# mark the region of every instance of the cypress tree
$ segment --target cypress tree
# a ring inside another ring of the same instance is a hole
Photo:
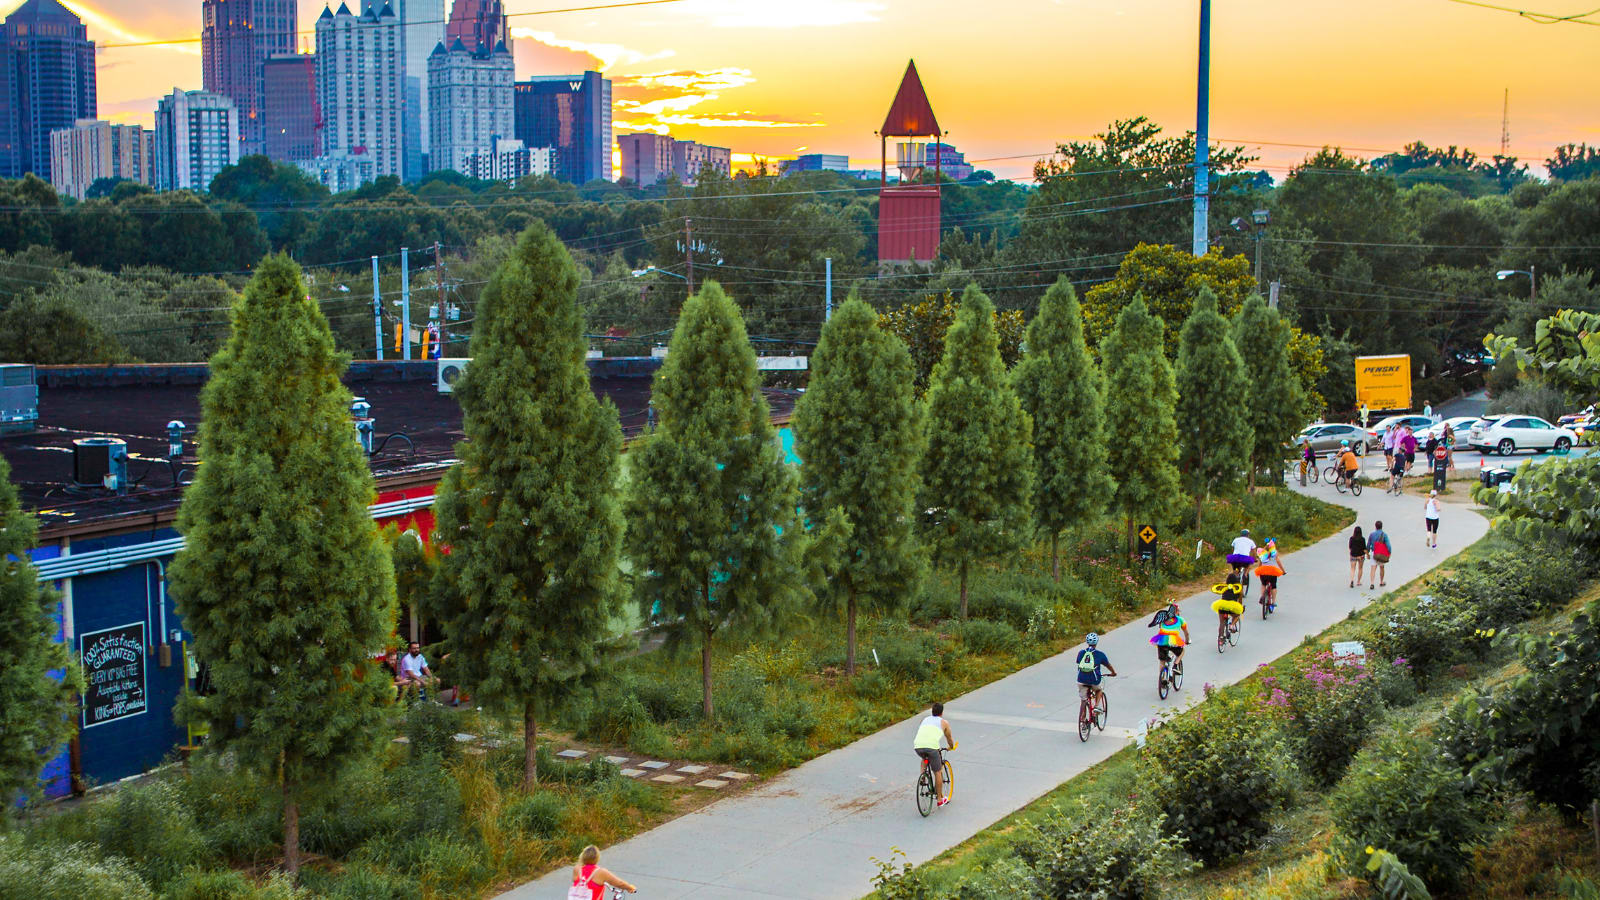
[[[513,254],[496,270],[480,302],[471,348],[473,362],[456,391],[467,440],[456,447],[460,463],[445,476],[437,506],[438,534],[451,551],[441,561],[438,616],[456,677],[486,706],[521,718],[524,734],[524,788],[536,783],[538,718],[564,700],[596,668],[607,621],[620,604],[618,564],[623,528],[617,484],[621,438],[617,410],[591,392],[577,291],[580,276],[569,254],[549,228],[539,223],[523,233]]]
[[[1116,486],[1110,506],[1125,518],[1128,554],[1133,555],[1136,518],[1163,523],[1180,500],[1177,431],[1174,417],[1175,389],[1172,368],[1164,353],[1162,322],[1150,314],[1141,295],[1120,312],[1113,330],[1101,344],[1102,365],[1107,385],[1108,461]]]
[[[1218,312],[1216,297],[1209,287],[1203,286],[1181,331],[1177,361],[1177,420],[1182,423],[1179,433],[1179,463],[1187,489],[1194,495],[1198,526],[1204,499],[1213,488],[1234,484],[1248,467],[1253,435],[1249,412],[1251,387],[1244,364],[1234,344],[1229,322]]]
[[[862,600],[875,609],[889,608],[910,593],[924,572],[914,528],[922,435],[921,408],[914,395],[914,365],[904,342],[877,326],[877,315],[867,303],[852,295],[825,324],[811,362],[812,377],[792,419],[798,453],[804,463],[801,469],[803,506],[814,522],[824,521],[833,510],[840,510],[851,526],[853,539],[846,547],[833,579],[826,581],[820,599],[844,607],[846,618],[846,675],[855,673],[857,608]]]
[[[628,552],[635,568],[637,597],[645,610],[659,602],[670,649],[698,647],[701,657],[704,716],[712,718],[712,641],[721,630],[760,632],[773,626],[785,611],[808,599],[800,574],[805,561],[806,536],[797,512],[799,495],[794,473],[786,466],[760,385],[755,356],[738,309],[717,283],[709,282],[685,302],[671,340],[667,358],[654,379],[652,398],[658,414],[658,428],[629,451],[630,482],[626,503]]]
[[[1095,520],[1104,510],[1114,487],[1108,471],[1103,379],[1085,344],[1080,306],[1070,281],[1063,275],[1043,296],[1039,310],[1027,329],[1026,354],[1013,372],[1014,387],[1033,422],[1034,512],[1036,528],[1050,536],[1053,577],[1060,581],[1059,538],[1061,531]]]
[[[326,318],[305,292],[298,266],[282,254],[265,259],[234,309],[231,336],[211,361],[211,376],[201,394],[200,466],[177,517],[187,545],[171,567],[173,592],[188,629],[193,633],[192,652],[210,666],[215,694],[192,701],[186,712],[208,721],[213,751],[232,750],[241,764],[270,771],[281,781],[285,867],[298,871],[298,811],[307,791],[334,778],[345,762],[371,751],[391,687],[371,655],[394,634],[395,592],[390,553],[366,507],[375,499],[374,482],[350,420],[351,393],[339,382],[347,360],[336,351]]]
[[[1247,417],[1253,429],[1249,482],[1253,491],[1257,472],[1271,467],[1282,459],[1284,445],[1292,441],[1302,425],[1306,399],[1302,381],[1295,373],[1289,355],[1291,326],[1257,294],[1248,297],[1233,321],[1232,331],[1234,342],[1243,359],[1251,388],[1247,393]]]
[[[1033,489],[1032,424],[1010,384],[1000,356],[991,302],[974,284],[966,289],[955,321],[946,333],[944,355],[933,372],[927,397],[928,415],[922,508],[926,536],[937,558],[958,568],[960,616],[968,616],[968,568],[973,560],[1015,549],[1024,540],[1031,522]]]
[[[33,516],[22,510],[6,462],[0,458],[0,559],[8,561],[0,571],[0,684],[0,786],[0,821],[13,809],[18,798],[35,790],[41,771],[77,728],[75,692],[81,689],[81,675],[67,644],[54,640],[61,626],[57,616],[59,596],[40,582],[27,554],[36,544],[37,524]]]

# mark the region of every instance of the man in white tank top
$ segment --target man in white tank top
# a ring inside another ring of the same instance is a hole
[[[931,708],[931,714],[923,719],[919,725],[914,741],[914,749],[918,756],[925,760],[932,770],[935,786],[935,795],[939,797],[938,805],[942,807],[947,801],[944,796],[943,785],[943,766],[942,749],[947,746],[950,750],[956,747],[948,722],[942,718],[943,706],[942,702],[934,702]]]

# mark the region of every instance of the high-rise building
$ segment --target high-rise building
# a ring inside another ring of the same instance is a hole
[[[459,40],[470,52],[491,52],[501,44],[512,45],[501,0],[454,0],[443,42],[449,47]]]
[[[56,0],[27,0],[0,24],[0,177],[19,178],[30,171],[48,180],[51,176],[51,132],[71,128],[80,119],[94,119],[97,113],[94,48],[80,19]]]
[[[204,90],[230,97],[238,112],[242,156],[263,152],[267,129],[265,67],[270,56],[296,53],[297,7],[295,0],[202,0],[202,77]]]
[[[784,174],[812,171],[830,171],[845,172],[849,171],[849,156],[844,154],[827,154],[816,153],[799,155],[793,160],[782,162],[781,167]]]
[[[355,154],[341,150],[322,154],[313,159],[295,161],[295,165],[310,178],[322,184],[335,194],[356,189],[375,180],[373,158],[363,153]]]
[[[316,68],[315,56],[310,54],[287,54],[269,57],[264,66],[264,80],[263,117],[265,121],[263,152],[275,161],[288,162],[311,159],[320,153],[319,134],[321,119],[317,95]]]
[[[429,61],[429,82],[432,108],[430,170],[452,170],[468,173],[467,157],[492,153],[496,139],[509,139],[514,131],[513,96],[514,71],[511,51],[503,42],[490,49],[471,50],[458,39],[447,49],[442,43],[436,47]]]
[[[51,132],[51,181],[57,192],[82,200],[88,188],[100,178],[116,178],[149,184],[152,178],[153,134],[138,125],[119,125],[100,120],[86,119],[77,122],[72,128]]]
[[[424,169],[421,157],[430,152],[431,117],[428,78],[428,61],[433,50],[445,37],[445,0],[390,0],[404,32],[406,93],[406,126],[408,133],[416,135],[416,139],[407,141],[407,154],[413,159],[407,164],[419,173]]]
[[[637,133],[619,136],[618,140],[621,159],[621,177],[631,180],[640,186],[654,185],[673,173],[673,146],[676,142],[671,136],[652,133]]]
[[[322,153],[331,154],[369,155],[373,161],[374,177],[395,176],[405,179],[421,174],[407,166],[405,35],[391,4],[385,3],[380,9],[369,1],[360,15],[353,14],[344,2],[336,12],[325,9],[316,23],[317,99],[322,118]]]
[[[490,151],[477,153],[467,157],[464,173],[476,179],[513,182],[522,177],[532,175],[550,175],[553,169],[554,153],[550,147],[525,148],[520,141],[512,139],[497,139]]]
[[[726,176],[731,175],[731,152],[729,148],[710,146],[691,141],[675,141],[673,148],[673,168],[681,183],[688,185],[695,185],[703,171],[708,169]]]
[[[611,82],[593,70],[576,75],[538,76],[515,83],[515,137],[529,147],[553,147],[556,155],[556,177],[577,184],[595,180],[610,180],[612,175],[612,117]]]
[[[239,114],[231,99],[223,95],[209,92],[175,89],[170,95],[161,99],[155,113],[153,182],[157,190],[183,190],[206,191],[217,174],[225,167],[237,163],[240,157]]]

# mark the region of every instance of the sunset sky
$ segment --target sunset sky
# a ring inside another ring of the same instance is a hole
[[[856,165],[877,167],[879,127],[908,58],[915,58],[940,123],[969,159],[1004,176],[1022,177],[1060,141],[1089,137],[1113,119],[1145,115],[1176,133],[1194,127],[1197,0],[1128,0],[1115,4],[1082,0],[921,0],[685,0],[662,5],[511,18],[519,77],[600,69],[615,81],[617,131],[668,130],[675,136],[778,158],[805,152],[849,153]],[[1503,90],[1510,88],[1511,153],[1536,165],[1556,144],[1600,139],[1600,28],[1578,24],[1541,25],[1508,13],[1441,0],[1217,0],[1213,7],[1212,136],[1253,146],[1276,177],[1310,151],[1293,145],[1339,144],[1369,157],[1416,139],[1439,145],[1465,145],[1487,157],[1499,149]],[[99,105],[102,118],[149,124],[157,98],[175,87],[201,88],[199,44],[104,49],[100,54]],[[65,0],[88,24],[91,38],[104,45],[198,35],[200,0]],[[513,14],[601,2],[506,0]],[[1573,0],[1540,0],[1537,11],[1570,16]],[[302,0],[301,27],[308,32],[324,4]]]

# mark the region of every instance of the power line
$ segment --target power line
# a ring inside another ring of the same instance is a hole
[[[1547,25],[1568,23],[1595,26],[1600,26],[1600,22],[1588,20],[1585,18],[1600,12],[1600,8],[1565,16],[1530,11],[1471,0],[1449,0],[1456,3],[1493,10],[1513,13],[1536,24]]]

